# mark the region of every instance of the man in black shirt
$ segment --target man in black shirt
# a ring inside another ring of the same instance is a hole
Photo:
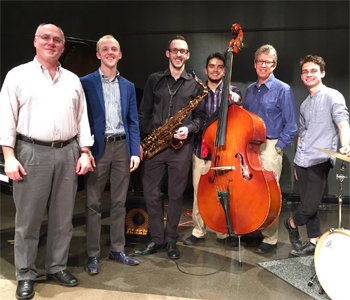
[[[176,130],[174,137],[184,141],[183,147],[176,150],[170,147],[157,154],[151,159],[144,161],[142,171],[142,181],[145,200],[149,217],[149,227],[152,240],[142,250],[134,250],[135,255],[146,255],[154,253],[166,246],[168,258],[175,259],[180,258],[180,253],[176,245],[178,238],[177,228],[181,215],[183,194],[187,184],[192,154],[192,146],[190,141],[192,134],[199,132],[206,118],[205,102],[201,102],[182,123],[181,127]],[[167,70],[151,74],[146,83],[142,100],[139,110],[140,127],[141,137],[145,137],[158,127],[166,123],[169,118],[188,105],[190,101],[202,93],[202,88],[185,69],[185,63],[190,57],[188,45],[184,37],[178,35],[169,41],[166,55],[169,59],[169,66]],[[168,171],[168,194],[169,200],[167,222],[165,230],[162,203],[160,195],[162,179],[166,171]]]

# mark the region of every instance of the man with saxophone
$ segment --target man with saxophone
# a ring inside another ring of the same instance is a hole
[[[192,147],[190,139],[193,134],[199,132],[206,118],[205,104],[202,100],[183,121],[181,126],[174,132],[174,138],[185,141],[180,149],[170,147],[158,153],[153,157],[143,162],[142,177],[143,190],[149,218],[149,228],[152,239],[146,246],[139,250],[134,250],[134,254],[142,256],[155,253],[162,248],[166,248],[168,257],[172,259],[177,259],[181,256],[176,244],[178,237],[177,228],[181,215],[183,194],[188,182],[188,174],[191,164]],[[164,71],[154,73],[150,75],[146,83],[142,100],[139,110],[139,115],[141,138],[145,137],[164,124],[175,114],[186,106],[195,98],[202,93],[201,87],[185,69],[185,63],[190,57],[189,47],[184,37],[176,36],[168,42],[168,47],[165,53],[169,61],[169,67]],[[162,202],[160,193],[162,180],[167,170],[168,174],[168,196],[169,200],[167,220],[165,230]]]
[[[204,156],[202,152],[202,131],[197,137],[192,157],[192,177],[194,193],[194,197],[192,215],[194,226],[192,233],[183,243],[186,245],[193,245],[197,243],[199,239],[203,238],[206,234],[206,226],[199,213],[197,201],[197,191],[201,174],[206,174],[210,168],[211,162],[210,156]],[[206,105],[206,111],[209,118],[220,106],[221,96],[223,85],[222,79],[225,74],[225,58],[223,54],[215,52],[211,54],[207,57],[205,71],[208,77],[206,84],[210,90],[204,100]],[[230,246],[238,246],[238,239],[233,236],[227,236],[229,235],[216,232],[218,239],[225,242]],[[238,102],[241,100],[241,94],[240,90],[233,86],[230,86],[230,93],[229,97],[231,101]]]

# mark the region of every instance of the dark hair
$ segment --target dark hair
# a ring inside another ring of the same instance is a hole
[[[299,64],[301,71],[304,64],[310,62],[314,63],[320,66],[320,71],[323,72],[325,71],[325,68],[326,64],[323,58],[319,56],[315,55],[310,55],[310,54],[300,59]]]
[[[179,35],[177,35],[175,36],[168,41],[168,45],[167,49],[169,49],[170,45],[172,42],[172,41],[177,40],[182,40],[186,42],[188,49],[186,50],[189,50],[189,48],[188,44],[186,40],[183,36]]]
[[[216,58],[223,61],[224,67],[225,65],[225,57],[222,53],[216,52],[215,53],[211,53],[207,58],[206,63],[206,67],[208,67],[209,61],[214,58]]]

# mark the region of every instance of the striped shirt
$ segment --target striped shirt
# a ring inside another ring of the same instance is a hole
[[[99,68],[99,71],[101,78],[103,94],[105,104],[106,120],[106,127],[105,134],[106,136],[123,135],[125,134],[124,124],[123,123],[121,111],[121,104],[119,83],[118,78],[120,73],[117,74],[112,81],[109,81],[108,77],[103,74]]]

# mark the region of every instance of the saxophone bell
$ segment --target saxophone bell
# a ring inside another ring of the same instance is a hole
[[[175,149],[180,149],[183,145],[184,144],[184,140],[180,140],[175,138],[174,137],[175,132],[174,131],[171,135],[170,142],[171,146]]]

